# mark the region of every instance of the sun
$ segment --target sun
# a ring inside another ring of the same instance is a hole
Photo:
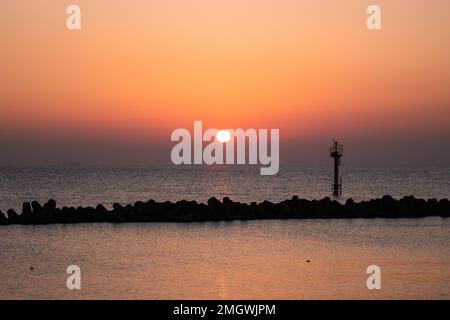
[[[229,131],[225,130],[219,130],[216,135],[216,138],[219,142],[224,143],[229,142],[231,138],[231,135]]]

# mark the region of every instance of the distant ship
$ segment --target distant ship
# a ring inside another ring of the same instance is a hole
[[[82,166],[82,162],[78,161],[67,161],[62,164],[63,167],[78,167]]]

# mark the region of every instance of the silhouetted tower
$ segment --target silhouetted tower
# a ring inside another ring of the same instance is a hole
[[[341,158],[343,154],[343,146],[333,139],[333,144],[331,148],[330,146],[330,156],[335,159],[334,160],[334,178],[332,187],[333,195],[335,196],[339,196],[342,192],[342,180],[340,176],[339,178],[339,167],[341,163]]]

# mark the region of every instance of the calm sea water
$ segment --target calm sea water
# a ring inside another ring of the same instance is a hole
[[[105,299],[299,299],[359,298],[364,299],[392,298],[409,299],[450,299],[450,220],[438,218],[405,220],[312,220],[260,221],[216,223],[168,224],[92,224],[36,226],[11,226],[0,229],[0,298]],[[66,267],[73,264],[81,267],[81,291],[66,289]],[[381,290],[368,290],[366,268],[374,263],[381,268]]]
[[[44,168],[0,168],[0,210],[5,211],[10,208],[21,209],[23,202],[35,200],[44,202],[51,198],[55,199],[59,205],[75,206],[84,205],[95,206],[100,203],[110,207],[115,202],[125,204],[152,199],[162,201],[169,200],[173,201],[183,199],[204,202],[210,197],[214,196],[220,199],[227,195],[233,200],[246,202],[267,200],[282,201],[295,195],[308,199],[319,199],[331,195],[331,168],[309,167],[283,167],[276,176],[260,176],[258,167],[252,166],[182,167],[168,166],[166,167],[134,168],[112,168],[86,167],[66,168],[62,167]],[[343,193],[341,200],[351,197],[356,200],[369,199],[389,194],[395,197],[410,195],[426,198],[450,198],[450,168],[343,168]]]
[[[0,227],[0,299],[26,298],[77,299],[92,298],[96,299],[133,298],[160,299],[307,299],[350,298],[450,299],[450,220],[433,217],[424,219],[326,220],[302,220],[167,224],[96,224]],[[20,208],[22,201],[56,199],[59,205],[95,205],[101,202],[110,206],[113,202],[130,203],[151,198],[158,200],[193,199],[205,202],[210,196],[227,196],[240,201],[282,200],[295,194],[308,199],[329,196],[331,171],[324,168],[282,168],[278,176],[264,177],[253,167],[168,168],[8,168],[0,169],[0,208]],[[396,197],[412,194],[425,198],[450,198],[450,172],[449,168],[381,169],[352,168],[344,170],[344,193],[342,199],[349,197],[359,200],[390,194]],[[82,289],[73,291],[66,289],[66,267],[74,264],[81,267]],[[373,264],[381,266],[382,290],[368,290],[366,268]]]

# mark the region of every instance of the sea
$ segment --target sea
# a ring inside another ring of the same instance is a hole
[[[204,223],[151,223],[54,225],[32,226],[0,226],[0,299],[450,299],[450,220],[438,216],[418,219],[265,220]],[[36,200],[43,203],[52,197],[59,206],[95,206],[100,203],[110,208],[114,202],[126,204],[153,199],[159,201],[195,200],[202,203],[212,196],[220,199],[226,196],[236,201],[247,202],[269,200],[275,202],[290,198],[294,195],[307,199],[320,199],[331,195],[332,170],[325,167],[282,167],[276,176],[261,176],[257,167],[248,166],[174,167],[170,166],[138,167],[57,166],[51,167],[0,167],[0,210],[14,209],[20,212],[23,202]],[[397,199],[410,194],[422,198],[450,198],[450,168],[442,167],[414,168],[365,168],[351,167],[342,170],[343,192],[338,202],[351,198],[358,201],[390,195]],[[74,265],[80,268],[81,289],[69,290],[67,286],[67,268]],[[368,289],[369,266],[378,266],[380,271],[380,289]]]

